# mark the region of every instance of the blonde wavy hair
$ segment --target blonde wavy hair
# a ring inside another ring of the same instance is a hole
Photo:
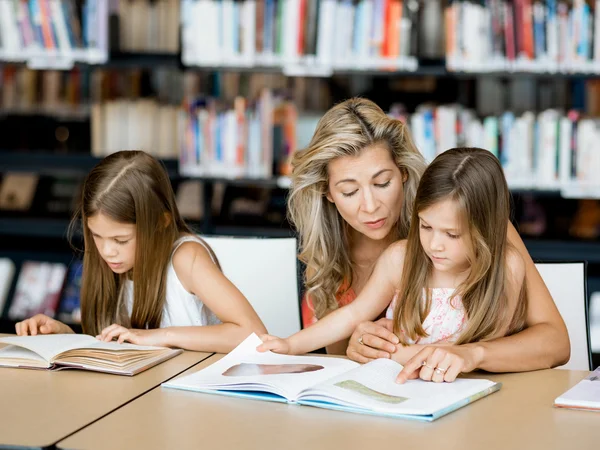
[[[404,187],[404,201],[396,229],[397,239],[405,238],[408,233],[413,203],[421,175],[425,168],[425,161],[415,146],[407,126],[401,122],[386,115],[383,110],[370,100],[359,98],[352,98],[332,107],[319,121],[314,135],[308,147],[296,153],[292,161],[292,184],[288,200],[288,217],[299,233],[300,243],[300,260],[306,264],[305,280],[306,294],[311,298],[316,317],[320,318],[338,307],[336,298],[343,286],[348,288],[352,285],[353,273],[349,241],[349,226],[339,214],[335,205],[326,199],[329,183],[328,166],[331,161],[344,156],[356,157],[366,148],[375,144],[386,145],[398,167],[407,177]]]

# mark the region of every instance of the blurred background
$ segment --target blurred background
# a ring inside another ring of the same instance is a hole
[[[41,311],[74,325],[79,322],[80,259],[66,237],[83,177],[104,155],[123,149],[144,149],[161,159],[169,172],[179,207],[193,228],[201,234],[274,237],[295,235],[285,217],[291,155],[308,144],[319,119],[329,107],[352,96],[363,96],[377,102],[388,114],[409,124],[419,149],[429,162],[442,150],[461,145],[480,146],[496,154],[504,167],[514,198],[514,222],[535,261],[588,261],[588,300],[594,367],[600,365],[600,164],[600,1],[514,0],[449,1],[433,0],[0,0],[0,332],[13,332],[15,321]],[[72,245],[81,248],[81,235],[75,227]]]

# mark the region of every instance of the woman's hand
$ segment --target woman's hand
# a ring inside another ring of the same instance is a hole
[[[291,353],[291,347],[288,340],[266,334],[259,337],[264,342],[257,347],[257,351],[262,352],[271,351],[277,353],[283,354],[287,354]]]
[[[444,346],[428,346],[423,348],[408,361],[400,372],[397,377],[396,382],[401,384],[410,379],[420,378],[425,381],[442,382],[453,382],[459,374],[473,371],[477,368],[480,357],[479,346],[467,344],[459,346],[452,345]]]
[[[349,358],[360,363],[366,363],[379,358],[385,358],[389,359],[396,350],[396,346],[399,342],[398,337],[393,334],[393,321],[389,319],[383,318],[375,322],[363,322],[357,326],[349,341],[346,353]]]
[[[165,346],[164,339],[164,329],[153,329],[149,330],[135,329],[128,329],[120,325],[113,324],[101,330],[103,331],[96,338],[105,342],[110,342],[116,339],[119,344],[126,342],[138,345],[153,346]]]
[[[74,334],[73,330],[68,326],[63,323],[43,314],[38,314],[30,318],[17,323],[15,327],[17,336],[25,336],[29,335],[34,336],[40,334]]]

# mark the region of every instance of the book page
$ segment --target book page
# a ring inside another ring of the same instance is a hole
[[[36,353],[49,362],[54,362],[63,353],[78,349],[84,349],[92,351],[108,350],[113,352],[117,351],[136,350],[165,350],[160,347],[140,346],[126,343],[122,344],[115,342],[102,342],[91,336],[78,334],[53,334],[51,335],[20,336],[0,338],[0,343],[5,343],[14,345],[25,348]],[[97,353],[96,356],[101,358],[101,353]],[[93,352],[88,354],[94,356]]]
[[[488,380],[460,378],[451,383],[436,383],[419,380],[410,380],[403,384],[395,384],[396,377],[402,368],[400,364],[388,359],[378,359],[305,391],[299,397],[300,401],[308,400],[330,402],[353,408],[398,414],[404,414],[427,415],[432,414],[479,393],[495,384]]]
[[[359,364],[345,359],[328,357],[299,356],[281,355],[270,352],[260,353],[255,348],[263,342],[253,333],[241,344],[220,360],[205,369],[183,377],[167,382],[162,386],[182,389],[203,391],[212,390],[261,391],[277,394],[291,401],[295,400],[299,392],[306,388],[317,384],[359,366]]]
[[[51,364],[39,355],[27,349],[13,345],[9,345],[0,349],[0,366],[11,367],[25,367],[48,368]]]

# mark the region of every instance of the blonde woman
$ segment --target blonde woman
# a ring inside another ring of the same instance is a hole
[[[296,154],[293,161],[292,188],[288,204],[290,216],[299,233],[301,248],[300,258],[306,264],[305,281],[306,292],[302,305],[304,326],[308,326],[340,307],[350,303],[359,295],[373,271],[377,259],[392,242],[407,237],[415,194],[425,163],[413,143],[407,128],[401,123],[388,117],[377,105],[367,99],[353,98],[335,106],[323,116],[308,147]],[[526,265],[527,315],[524,330],[509,337],[502,338],[479,345],[446,346],[437,352],[451,355],[464,363],[464,371],[480,368],[493,371],[529,370],[560,365],[569,359],[570,344],[565,326],[545,285],[514,227],[508,223],[508,241],[519,252]],[[360,363],[379,357],[389,358],[398,349],[399,339],[393,332],[392,321],[383,317],[377,323],[363,322],[356,329],[349,342],[345,339],[327,346],[328,353],[344,354]],[[435,351],[436,347],[427,346],[419,350],[422,356]]]

